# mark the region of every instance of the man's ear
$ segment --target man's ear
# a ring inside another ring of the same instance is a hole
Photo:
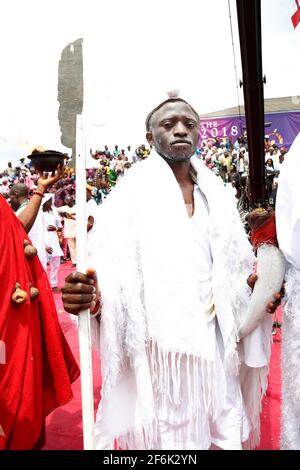
[[[153,135],[151,131],[147,131],[146,136],[146,140],[147,138],[148,143],[154,146]]]

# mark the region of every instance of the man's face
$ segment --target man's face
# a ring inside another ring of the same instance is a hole
[[[286,152],[286,148],[285,147],[281,147],[283,148],[280,148],[280,152],[281,156],[284,156]]]
[[[70,207],[73,207],[74,203],[74,202],[73,198],[69,197],[68,196],[65,200],[66,204]]]
[[[51,199],[47,201],[43,204],[42,208],[43,212],[51,211],[50,210],[52,205],[52,201]]]
[[[199,135],[199,124],[195,115],[189,105],[179,101],[167,103],[152,116],[151,123],[151,130],[147,134],[147,139],[150,144],[154,146],[157,152],[168,160],[175,162],[181,162],[188,161],[193,154],[195,153]]]
[[[13,210],[15,211],[20,207],[20,203],[18,194],[17,194],[13,192],[12,191],[9,195],[10,199],[10,204]]]

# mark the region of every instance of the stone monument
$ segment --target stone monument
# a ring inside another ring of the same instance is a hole
[[[72,158],[69,166],[75,166],[76,146],[76,119],[77,115],[82,113],[83,103],[83,68],[82,47],[83,39],[80,38],[70,43],[63,49],[59,63],[58,70],[58,97],[59,107],[58,116],[61,133],[61,143],[72,150]]]

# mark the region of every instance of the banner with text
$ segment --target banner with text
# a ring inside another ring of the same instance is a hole
[[[226,143],[230,138],[233,144],[245,130],[245,116],[231,116],[227,117],[208,118],[202,117],[200,120],[200,135],[199,144],[201,145],[203,141],[208,142],[214,142],[216,137],[221,142]],[[300,111],[296,112],[288,112],[265,114],[265,135],[269,137],[270,142],[279,146],[285,146],[289,148],[295,138],[300,131]]]

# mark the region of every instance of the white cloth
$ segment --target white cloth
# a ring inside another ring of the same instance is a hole
[[[237,347],[237,332],[251,296],[245,282],[252,269],[255,258],[241,224],[233,197],[196,156],[192,157],[192,164],[197,173],[197,182],[207,201],[210,250],[213,261],[211,268],[211,287],[217,322],[207,322],[203,302],[199,295],[199,266],[195,260],[194,232],[185,207],[181,190],[169,165],[153,151],[144,164],[133,168],[120,182],[108,199],[98,208],[96,216],[101,222],[94,234],[90,265],[96,267],[103,301],[100,335],[97,321],[91,320],[95,343],[100,348],[103,385],[95,432],[97,448],[109,448],[117,437],[122,448],[154,448],[162,437],[157,416],[160,410],[170,411],[178,406],[177,419],[186,420],[183,442],[177,434],[171,448],[188,445],[188,436],[192,436],[199,448],[208,448],[212,441],[210,418],[226,408],[228,414],[234,401],[235,407],[230,419],[234,424],[235,432],[229,447],[241,448],[242,441],[247,440],[250,447],[257,445],[259,438],[259,414],[261,407],[261,395],[265,390],[270,347],[262,348],[259,368],[252,369],[244,364],[251,362],[250,354],[260,336],[256,336],[257,330],[264,329],[264,323],[247,338],[252,347],[243,350],[243,341]],[[221,374],[218,361],[223,365],[226,400],[222,406],[216,385],[216,370]],[[211,336],[215,337],[214,327],[219,329],[220,347],[210,341]],[[153,193],[153,180],[162,191]],[[218,437],[226,449],[227,429],[226,436]],[[183,400],[181,393],[185,390],[187,394]],[[243,411],[247,416],[244,426]],[[270,344],[270,338],[265,338],[266,343]]]
[[[245,165],[244,158],[238,158],[236,162],[236,169],[238,173],[244,173],[245,169]]]
[[[91,242],[89,241],[92,239],[95,229],[97,211],[97,208],[98,206],[94,198],[91,198],[86,204],[86,214],[87,220],[89,217],[93,217],[94,221],[94,224],[87,234],[87,240],[88,246],[89,246]]]
[[[205,414],[200,418],[206,420],[206,434],[198,441],[192,433],[186,433],[187,423],[181,418],[184,413],[177,408],[171,409],[163,409],[158,416],[159,424],[158,441],[155,446],[156,449],[174,449],[175,442],[178,450],[191,450],[208,449],[213,444],[223,449],[241,449],[241,429],[243,441],[247,440],[250,429],[243,403],[238,377],[236,377],[227,383],[222,356],[223,350],[222,343],[216,317],[212,317],[207,319],[208,323],[207,333],[209,337],[209,343],[215,363],[215,374],[214,385],[217,390],[222,390],[222,394],[218,393],[211,415]],[[202,305],[202,311],[205,311],[212,298],[212,256],[209,237],[209,216],[207,202],[199,188],[195,187],[194,193],[195,209],[191,221],[193,228],[195,261],[197,265],[197,275],[199,282],[199,298]],[[186,402],[184,398],[188,396],[187,391],[183,385],[183,399],[180,407],[186,407]],[[182,382],[187,384],[187,378]]]
[[[28,236],[32,243],[38,251],[38,256],[42,265],[45,271],[47,268],[47,257],[45,241],[43,223],[43,217],[42,204],[37,215],[34,223],[31,229],[28,234]],[[16,215],[19,216],[27,206],[29,204],[29,200],[28,203],[21,208],[17,212],[16,210]],[[45,202],[43,199],[41,203]]]
[[[283,312],[282,339],[282,405],[281,448],[285,450],[300,450],[300,374],[299,370],[300,354],[300,236],[300,186],[299,182],[300,160],[300,132],[292,145],[279,176],[276,204],[276,224],[279,246],[283,252],[288,263],[286,278],[286,295]]]
[[[53,251],[51,255],[52,257],[63,256],[63,253],[59,243],[57,231],[48,231],[47,228],[50,225],[54,226],[57,228],[62,228],[62,225],[59,219],[59,217],[55,210],[48,211],[42,212],[43,222],[44,237],[45,245],[51,247]]]
[[[86,213],[88,218],[90,216],[95,217],[96,211],[97,213],[97,208],[98,206],[94,198],[91,198],[86,204]]]
[[[76,239],[74,238],[68,238],[68,245],[70,253],[71,260],[73,264],[76,264],[77,262],[76,243]]]
[[[278,181],[278,187],[276,201],[276,226],[279,245],[289,263],[293,265],[296,269],[300,269],[300,185],[299,181],[300,167],[300,132],[292,144],[285,162],[281,167],[280,175]]]
[[[58,273],[60,266],[60,256],[51,256],[50,263],[49,261],[50,269],[50,283],[52,288],[58,286]]]
[[[76,220],[71,219],[67,218],[64,218],[64,237],[68,239],[71,238],[75,238],[76,236]],[[75,205],[71,207],[67,205],[60,207],[56,209],[59,214],[63,212],[74,215],[75,215],[76,218],[76,207]]]
[[[212,294],[212,256],[209,238],[209,215],[207,202],[202,192],[200,191],[199,187],[195,185],[194,192],[194,213],[190,220],[192,224],[194,249],[197,273],[197,277],[199,284],[199,298],[204,310],[206,309],[211,300]]]

